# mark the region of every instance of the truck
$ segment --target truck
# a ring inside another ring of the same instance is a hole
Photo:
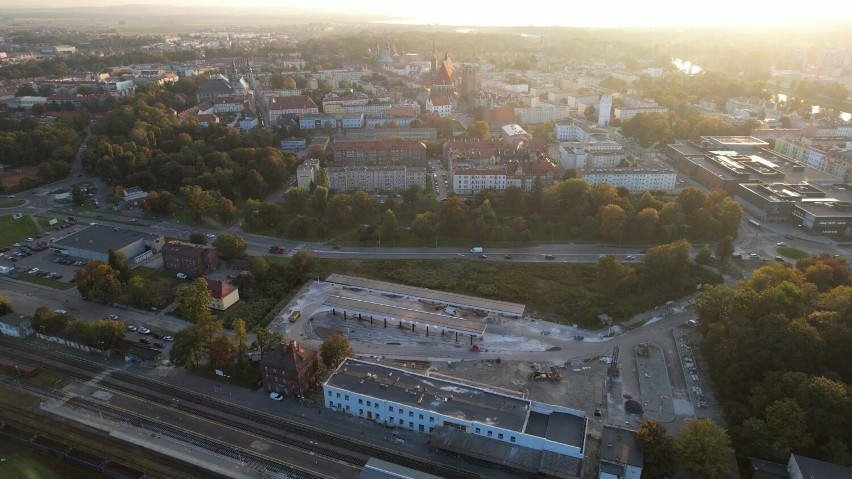
[[[484,250],[483,247],[474,247],[470,249],[470,253],[483,253]]]

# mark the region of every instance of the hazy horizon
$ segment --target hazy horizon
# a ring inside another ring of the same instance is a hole
[[[57,0],[34,0],[23,6],[18,1],[0,0],[0,7],[12,13],[34,9],[102,7],[119,7],[128,5],[182,7],[208,6],[226,9],[232,12],[236,9],[252,14],[262,11],[273,14],[311,14],[368,17],[374,15],[376,19],[385,23],[481,26],[554,26],[583,27],[739,27],[748,26],[759,29],[788,26],[805,27],[823,24],[832,25],[852,21],[852,7],[840,7],[832,0],[815,0],[803,5],[787,0],[775,2],[761,1],[743,2],[724,0],[701,6],[676,0],[651,0],[644,2],[612,0],[603,9],[600,4],[584,3],[556,9],[552,1],[530,0],[522,3],[499,0],[487,2],[457,2],[449,0],[431,0],[428,4],[402,3],[389,0],[368,0],[354,9],[351,0],[325,0],[319,3],[314,0],[242,0],[238,5],[232,0],[174,0],[170,2],[155,0],[118,1],[114,0],[75,0],[73,4]],[[160,15],[169,13],[161,10],[151,12]],[[208,10],[203,13],[216,13]]]

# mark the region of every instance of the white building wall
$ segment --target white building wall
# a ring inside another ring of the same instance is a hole
[[[633,192],[653,190],[663,190],[670,191],[674,189],[676,185],[677,173],[673,172],[637,172],[633,173],[625,172],[584,172],[581,177],[593,186],[606,183],[616,187],[624,187]]]

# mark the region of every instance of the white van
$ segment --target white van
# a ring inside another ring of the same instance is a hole
[[[179,279],[187,279],[187,275],[184,273],[180,273],[180,272],[176,274],[176,277]]]
[[[443,312],[449,315],[454,316],[457,314],[457,310],[455,308],[449,307],[445,307],[447,308],[444,308]]]
[[[474,247],[470,249],[470,253],[483,253],[483,247]]]

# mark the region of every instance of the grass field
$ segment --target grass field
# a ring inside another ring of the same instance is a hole
[[[658,282],[640,281],[631,293],[615,294],[601,290],[596,283],[595,264],[489,262],[477,260],[415,260],[405,261],[373,260],[343,260],[315,259],[311,276],[322,278],[333,272],[404,284],[525,304],[529,314],[560,323],[576,324],[589,328],[597,328],[601,326],[595,316],[604,312],[619,321],[694,291],[696,283],[713,283],[719,280],[717,275],[701,268],[695,268],[692,279],[679,290],[663,289]],[[637,277],[641,278],[642,264],[636,264]]]
[[[778,247],[777,251],[779,255],[789,258],[796,259],[804,258],[809,256],[809,254],[801,250],[791,247]]]
[[[4,215],[0,217],[0,245],[4,246],[9,246],[17,242],[23,242],[25,238],[35,236],[39,232],[27,214],[17,220],[12,218],[12,215]]]
[[[1,201],[0,202],[0,208],[13,208],[21,205],[24,204],[25,200],[19,199],[11,199],[13,200]]]
[[[33,276],[19,271],[16,277],[16,279],[27,282],[50,287],[55,289],[64,290],[74,288],[77,284],[63,281],[56,281],[42,278],[42,277]]]

